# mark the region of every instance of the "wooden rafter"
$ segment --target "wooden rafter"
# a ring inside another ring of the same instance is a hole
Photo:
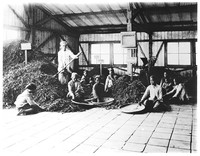
[[[56,36],[53,34],[51,34],[47,39],[34,49],[33,51],[37,51],[38,50],[42,47],[54,37]]]
[[[156,55],[156,60],[157,60],[161,51],[164,44],[164,42],[161,43],[163,44],[161,44],[159,49]]]
[[[50,17],[47,17],[41,20],[36,23],[35,22],[35,26],[41,26],[51,20],[52,20],[52,17],[48,16]]]
[[[89,62],[86,56],[82,47],[80,43],[79,42],[79,46],[81,50],[87,64],[88,66],[89,64]]]
[[[75,36],[79,35],[78,30],[77,30],[73,28],[68,26],[68,25],[58,18],[54,17],[49,11],[45,9],[40,5],[36,5],[36,7],[42,11],[53,19],[62,26],[68,31],[69,31],[69,34]]]
[[[83,19],[77,16],[76,18],[77,18],[83,23],[85,23],[82,25],[87,25]],[[54,7],[64,14],[64,11],[59,8],[55,5],[54,6]],[[71,17],[67,17],[72,21],[73,21],[73,18],[75,19],[75,17]],[[64,6],[68,8],[66,9],[72,10],[70,8],[66,6]],[[58,16],[57,17],[58,19]],[[60,18],[60,17],[59,16],[59,18]],[[75,23],[75,22],[74,21],[74,23]]]
[[[139,15],[141,18],[143,22],[143,23],[147,23],[147,21],[143,13],[141,8],[138,3],[134,3],[134,4],[136,8],[137,9],[141,10]]]
[[[25,20],[12,8],[9,4],[8,6],[17,17],[24,25],[26,28],[29,28],[29,26],[27,22],[25,22]]]
[[[115,10],[103,11],[91,12],[77,13],[63,14],[58,14],[53,16],[58,17],[64,17],[79,16],[87,16],[93,14],[91,15],[95,15],[110,14],[122,13],[126,14],[126,10],[125,9],[121,9],[119,10]],[[86,5],[87,7],[87,4]]]
[[[138,47],[139,47],[142,54],[145,58],[147,58],[140,44],[139,43],[138,41]]]

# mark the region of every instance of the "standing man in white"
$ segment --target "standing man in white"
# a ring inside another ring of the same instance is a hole
[[[78,57],[78,56],[74,54],[73,53],[70,49],[69,50],[68,43],[65,41],[61,41],[60,44],[60,51],[58,53],[58,72],[59,72],[58,76],[58,80],[59,80],[61,84],[68,84],[72,71],[70,67],[70,64],[69,64],[71,60],[79,58]]]

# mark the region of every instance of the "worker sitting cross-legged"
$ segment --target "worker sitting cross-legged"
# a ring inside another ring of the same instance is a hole
[[[19,95],[18,96],[14,104],[15,104],[18,111],[18,114],[16,115],[26,115],[33,114],[44,111],[44,109],[39,106],[33,99],[34,97],[35,92],[36,94],[36,85],[32,83],[30,84],[28,84],[23,92]]]
[[[68,92],[67,97],[71,98],[73,100],[79,101],[83,98],[84,92],[80,82],[78,80],[78,74],[74,72],[73,72],[71,76],[71,79],[68,83]]]
[[[165,108],[165,106],[162,100],[163,96],[162,95],[162,90],[160,85],[156,84],[155,78],[154,76],[150,76],[150,84],[146,89],[144,94],[141,99],[139,103],[139,105],[143,105],[142,104],[145,106],[145,110],[148,111],[161,111],[163,109],[163,105]]]

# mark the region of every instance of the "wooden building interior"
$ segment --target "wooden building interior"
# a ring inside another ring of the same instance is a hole
[[[15,39],[25,40],[31,43],[32,47],[32,52],[39,50],[48,57],[52,62],[57,63],[57,53],[59,50],[59,44],[61,40],[65,40],[69,43],[70,47],[75,54],[82,50],[82,54],[74,65],[74,69],[86,69],[90,70],[101,65],[106,68],[113,67],[116,73],[120,75],[128,74],[133,76],[139,74],[144,64],[142,59],[147,61],[154,60],[154,66],[158,69],[163,68],[179,72],[182,76],[189,77],[196,76],[197,71],[196,58],[197,34],[197,3],[193,2],[177,2],[169,3],[165,2],[159,3],[154,2],[148,3],[140,2],[118,3],[76,4],[36,3],[22,4],[14,5],[10,4],[4,7],[4,16],[3,25],[4,41]],[[123,32],[135,32],[136,42],[134,48],[123,48],[121,42]]]

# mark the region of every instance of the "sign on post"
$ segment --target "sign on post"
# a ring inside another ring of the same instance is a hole
[[[25,64],[27,64],[27,50],[31,50],[31,43],[21,43],[21,50],[25,50]]]

